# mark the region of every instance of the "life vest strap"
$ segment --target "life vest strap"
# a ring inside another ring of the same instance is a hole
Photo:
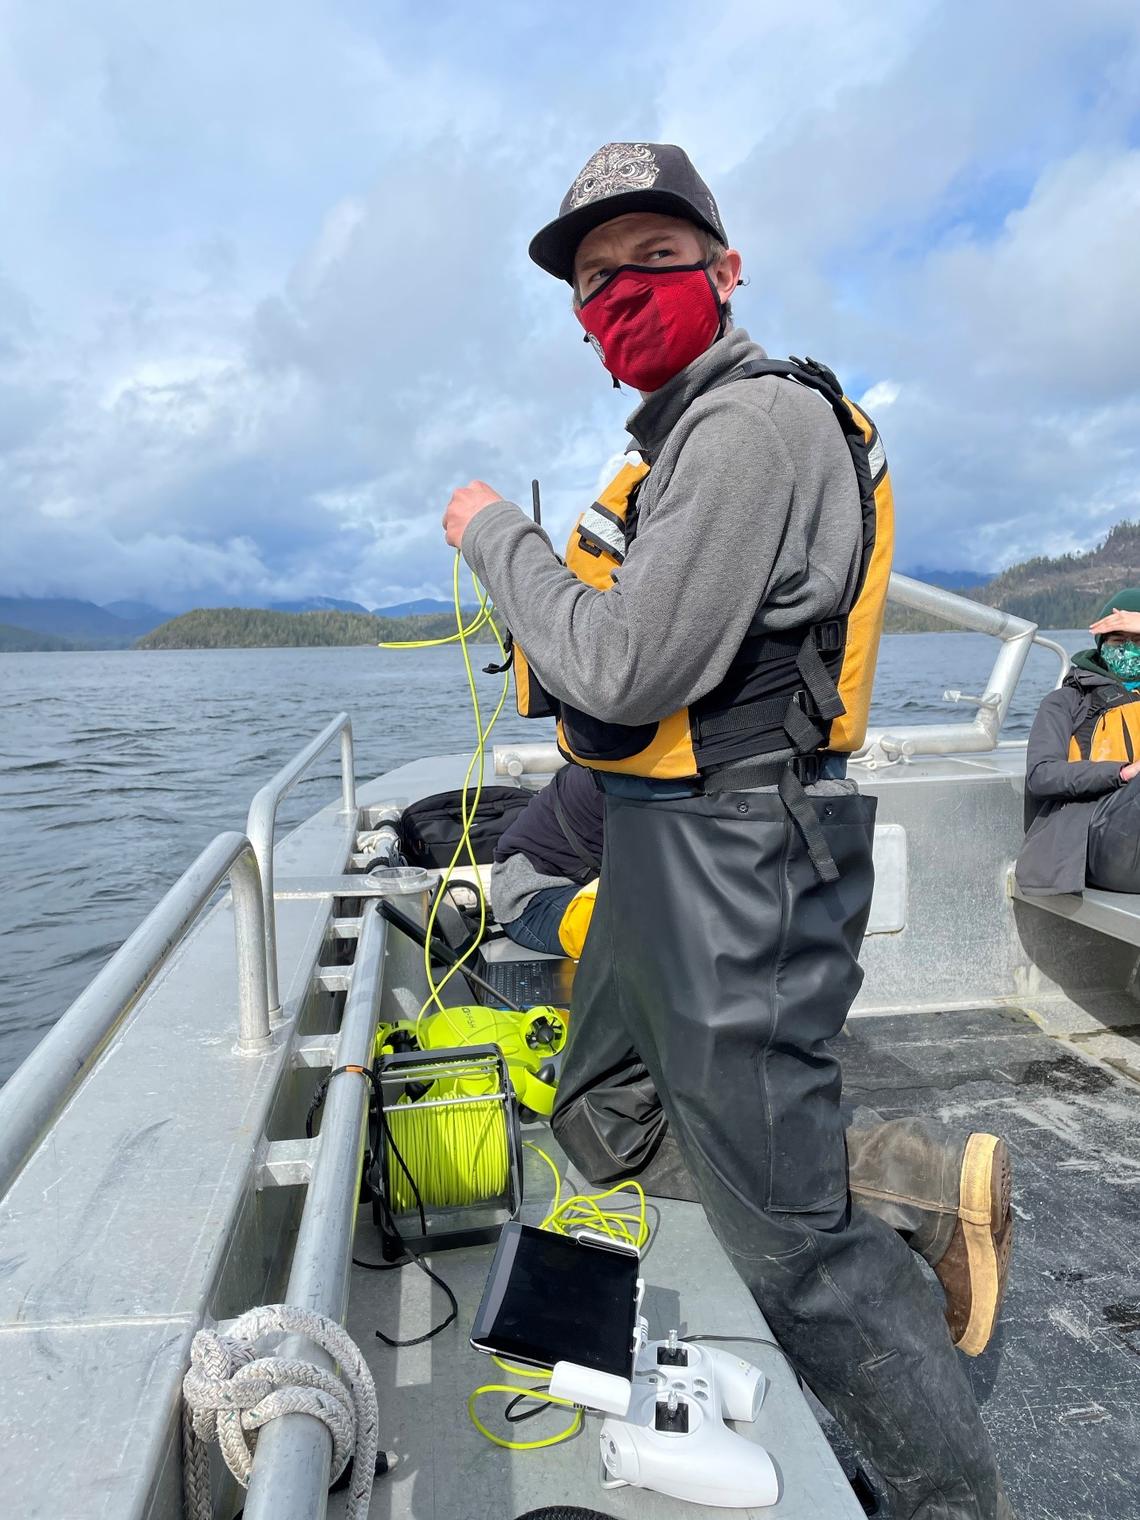
[[[792,766],[787,766],[778,784],[779,794],[789,814],[800,832],[812,863],[822,881],[829,883],[837,881],[840,873],[829,847],[824,832],[802,782]]]
[[[784,773],[789,770],[805,785],[811,785],[821,777],[826,756],[819,752],[813,754],[770,760],[761,760],[726,766],[704,777],[704,791],[709,794],[727,791],[747,791],[772,786],[778,786]]]
[[[784,694],[774,697],[723,709],[716,713],[701,716],[699,722],[699,739],[703,744],[709,740],[723,738],[756,728],[769,728],[782,724],[788,705],[788,699]]]
[[[837,689],[834,679],[824,664],[820,654],[817,636],[814,628],[802,645],[796,660],[796,664],[814,707],[814,714],[829,721],[844,714],[846,709]],[[840,647],[837,641],[835,649]]]

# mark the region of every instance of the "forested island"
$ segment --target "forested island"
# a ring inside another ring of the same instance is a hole
[[[1124,521],[1114,526],[1096,547],[1086,553],[1049,557],[1039,556],[1014,565],[984,585],[960,590],[959,594],[1037,623],[1042,628],[1084,628],[1095,616],[1109,594],[1123,587],[1140,585],[1140,522]],[[944,622],[889,605],[885,626],[887,632],[940,631],[946,627]]]
[[[324,611],[285,613],[261,609],[221,608],[197,609],[170,620],[138,640],[137,649],[186,649],[356,646],[448,636],[456,633],[455,616],[443,612],[384,619],[373,614]],[[473,643],[493,643],[492,630],[483,626],[470,637]],[[464,614],[469,625],[474,619],[474,613]]]
[[[129,645],[146,650],[353,646],[443,637],[455,634],[455,618],[450,610],[391,616],[334,607],[297,611],[238,607],[200,608],[158,623],[164,615],[146,604],[118,603],[105,608],[69,600],[0,598],[0,653],[123,647]],[[1013,566],[984,583],[955,588],[951,572],[930,571],[923,574],[963,596],[1033,621],[1046,628],[1085,628],[1112,590],[1140,584],[1140,522],[1125,521],[1118,524],[1089,552],[1052,557],[1038,556]],[[946,623],[899,607],[887,607],[886,632],[945,631]],[[476,643],[493,644],[491,628],[485,626],[472,636]],[[142,614],[150,615],[152,628],[133,641]],[[476,614],[469,610],[464,614],[470,623]]]

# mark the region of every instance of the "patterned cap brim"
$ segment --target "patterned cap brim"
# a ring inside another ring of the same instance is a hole
[[[548,273],[573,285],[574,260],[578,247],[587,233],[606,222],[636,211],[653,211],[677,217],[695,224],[718,238],[723,236],[721,229],[701,213],[686,196],[666,189],[637,189],[602,197],[561,215],[542,228],[531,240],[528,251],[532,260]]]

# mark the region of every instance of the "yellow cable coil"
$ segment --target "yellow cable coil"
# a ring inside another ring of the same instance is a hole
[[[402,1100],[385,1111],[386,1123],[398,1152],[417,1184],[424,1206],[451,1207],[470,1205],[502,1196],[507,1191],[509,1159],[505,1103],[500,1098],[460,1100],[453,1106],[435,1106]],[[408,1179],[395,1156],[390,1156],[387,1165],[390,1206],[396,1214],[410,1213],[417,1207]]]

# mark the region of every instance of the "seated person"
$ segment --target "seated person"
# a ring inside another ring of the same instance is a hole
[[[603,796],[589,771],[570,763],[557,772],[552,780],[510,824],[495,846],[490,888],[492,910],[508,936],[529,950],[578,958],[589,922],[600,869],[603,832]]]
[[[1004,1292],[1014,1231],[1010,1207],[1011,1165],[1006,1143],[992,1135],[935,1125],[911,1116],[887,1121],[870,1109],[858,1109],[847,1131],[849,1189],[856,1201],[898,1233],[932,1267],[946,1294],[945,1313],[954,1343],[968,1355],[978,1355],[990,1341]],[[500,836],[491,875],[491,909],[510,937],[528,949],[579,957],[590,924],[603,844],[603,794],[584,768],[568,763]],[[671,1136],[667,1132],[654,1143],[652,1162],[636,1174],[650,1195],[696,1199],[696,1193]]]
[[[1016,865],[1017,884],[1028,895],[1079,894],[1086,885],[1119,892],[1140,893],[1140,781],[1140,694],[1140,588],[1127,588],[1110,598],[1091,627],[1096,647],[1076,654],[1062,686],[1045,697],[1034,721],[1027,748],[1026,803],[1038,807]]]

